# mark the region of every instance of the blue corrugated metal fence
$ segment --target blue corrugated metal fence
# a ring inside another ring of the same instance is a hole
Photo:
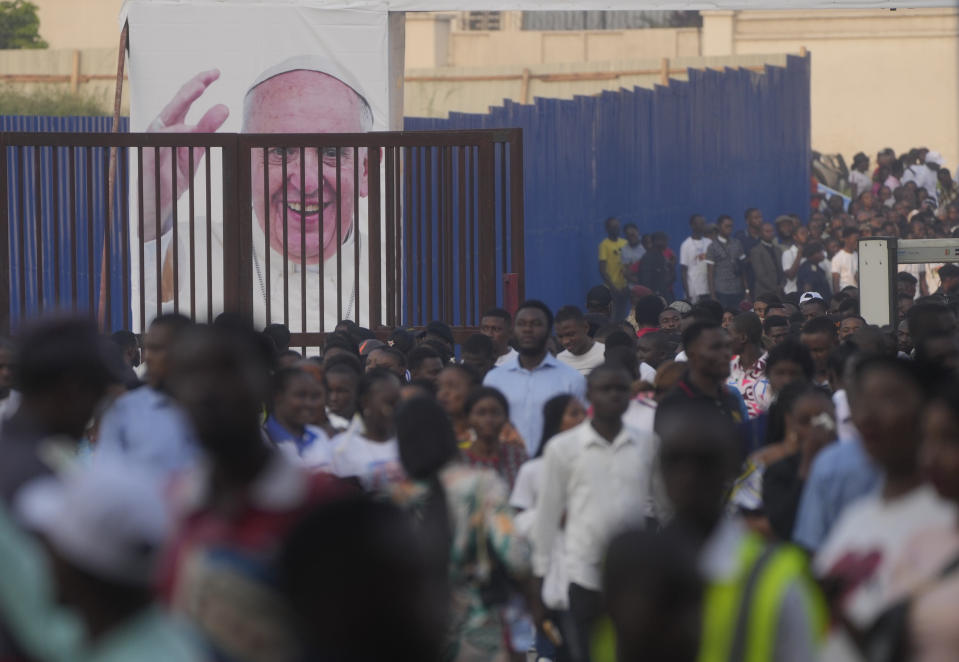
[[[651,90],[636,88],[569,100],[537,99],[531,106],[507,102],[484,115],[451,113],[448,119],[406,118],[406,130],[469,129],[519,127],[524,130],[526,296],[543,299],[553,308],[569,303],[583,305],[588,288],[598,283],[597,246],[603,235],[603,220],[612,215],[638,224],[642,232],[667,231],[674,252],[688,233],[688,217],[701,212],[711,220],[727,212],[743,227],[743,211],[757,206],[769,221],[781,213],[796,213],[805,219],[809,206],[810,104],[810,58],[788,57],[786,68],[767,66],[763,73],[739,69],[689,71],[689,81],[674,81]]]
[[[15,147],[6,147],[10,254],[10,329],[16,329],[21,321],[21,292],[20,273],[28,274],[23,285],[25,317],[29,318],[38,312],[38,286],[42,284],[44,309],[57,307],[55,293],[59,285],[61,308],[69,307],[76,286],[76,305],[80,310],[96,309],[100,287],[103,252],[104,227],[107,217],[107,193],[105,185],[110,150],[101,148],[91,149],[89,158],[78,149],[73,181],[76,231],[71,233],[70,177],[67,148],[58,148],[57,186],[53,187],[52,148],[24,149],[19,153]],[[0,116],[0,132],[108,132],[112,130],[112,117],[68,117]],[[110,240],[110,286],[117,293],[129,279],[129,274],[121,268],[122,246],[115,232]],[[122,168],[118,168],[117,190],[114,196],[115,219],[124,218],[127,178]],[[117,296],[109,313],[110,330],[123,327],[123,307]],[[35,232],[36,204],[35,158],[40,157],[40,233]],[[41,238],[42,283],[36,279],[36,243],[38,234]],[[128,131],[128,118],[121,118],[119,131]],[[87,232],[89,218],[93,218],[92,237]],[[22,244],[25,272],[19,268]],[[28,219],[26,227],[19,227],[18,218]],[[60,191],[57,201],[53,200],[53,190]],[[55,235],[62,237],[58,246],[53,239]],[[58,261],[61,267],[58,272],[55,267]],[[93,260],[89,259],[91,244]]]

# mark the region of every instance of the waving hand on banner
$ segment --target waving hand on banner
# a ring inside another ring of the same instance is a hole
[[[143,153],[144,235],[144,241],[150,241],[156,238],[155,201],[159,195],[161,222],[161,234],[169,232],[172,221],[171,211],[177,199],[189,186],[189,148],[176,148],[176,197],[171,174],[172,169],[173,149],[160,148],[156,159],[154,149],[145,149]],[[193,104],[220,75],[218,68],[199,73],[185,83],[148,127],[146,132],[157,133],[211,133],[217,131],[228,118],[229,109],[220,103],[207,110],[195,125],[187,124],[186,118]],[[194,148],[194,171],[196,173],[204,151]],[[159,194],[156,190],[156,169],[159,168]]]

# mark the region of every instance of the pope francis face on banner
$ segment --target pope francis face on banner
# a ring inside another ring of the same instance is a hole
[[[329,302],[323,308],[324,326],[331,329],[339,318],[355,318],[354,302],[358,289],[366,288],[367,255],[361,249],[360,281],[353,283],[353,243],[361,241],[360,217],[353,201],[368,196],[368,164],[366,148],[288,148],[251,149],[251,191],[253,218],[254,287],[262,296],[254,296],[257,323],[275,321],[264,316],[266,298],[270,298],[274,309],[283,309],[284,296],[290,303],[290,326],[295,330],[301,326],[299,269],[321,274],[319,282],[307,285],[307,300],[318,301],[318,287],[323,286],[327,302],[336,301],[336,290],[339,286],[344,307],[331,311]],[[264,71],[248,88],[243,103],[243,133],[357,133],[371,131],[373,120],[369,105],[348,73],[319,57],[297,56]],[[155,161],[152,149],[144,150],[144,241],[156,240],[153,200],[159,199],[161,214],[161,243],[172,227],[172,208],[191,185],[188,147],[175,150],[161,149]],[[222,104],[209,108],[194,125],[185,123],[187,114],[206,89],[219,78],[219,70],[201,72],[183,86],[149,127],[150,132],[215,132],[229,116],[229,110]],[[191,290],[186,268],[189,230],[180,229],[178,245],[178,287],[173,286],[172,242],[164,242],[161,286],[164,308],[168,308],[178,290],[180,310],[192,295],[198,299],[197,316],[206,309],[205,279],[199,279]],[[214,224],[211,239],[216,243],[211,266],[214,274],[222,273],[222,224]],[[335,279],[330,268],[340,247],[343,280]],[[319,331],[318,313],[307,308],[308,330]],[[205,256],[205,232],[194,231],[198,255]],[[287,257],[287,269],[296,273],[283,288],[283,254]],[[222,309],[222,294],[214,291],[211,295],[216,313]],[[173,158],[177,158],[175,195],[172,180]],[[267,277],[265,251],[273,253]],[[197,150],[194,151],[194,173],[199,172]],[[145,250],[147,263],[156,251]],[[155,188],[157,168],[160,174],[158,193]]]
[[[339,153],[339,187],[337,181],[337,148],[324,148],[321,155],[316,148],[304,149],[302,163],[300,148],[270,148],[265,163],[261,150],[255,150],[251,156],[253,210],[262,231],[268,225],[271,248],[282,254],[284,215],[286,209],[288,257],[296,262],[312,264],[335,257],[337,245],[337,190],[340,198],[340,239],[348,237],[352,228],[354,193],[357,188],[360,197],[367,197],[368,167],[365,149],[340,148]],[[360,133],[370,130],[372,117],[364,99],[349,86],[333,76],[315,71],[297,70],[276,75],[254,85],[247,95],[244,106],[244,133]],[[359,160],[359,180],[354,182],[354,160]]]

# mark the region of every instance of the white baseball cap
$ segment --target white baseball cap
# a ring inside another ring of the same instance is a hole
[[[78,568],[102,579],[137,586],[148,586],[152,581],[159,554],[171,531],[171,518],[156,479],[126,465],[104,462],[88,468],[77,469],[61,477],[42,478],[25,486],[17,497],[15,508],[22,521],[31,529],[43,536],[59,556]]]
[[[935,151],[929,151],[926,155],[924,163],[933,163],[937,165],[942,166],[943,162],[943,157],[939,152]]]
[[[799,301],[800,305],[812,301],[824,301],[822,296],[819,292],[810,291],[802,294]]]

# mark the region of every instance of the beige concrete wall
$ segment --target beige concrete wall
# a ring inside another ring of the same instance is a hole
[[[564,31],[525,31],[513,29],[498,31],[465,31],[457,29],[458,18],[452,14],[410,13],[407,17],[407,36],[406,65],[408,69],[435,66],[464,67],[508,65],[534,65],[554,63],[604,62],[630,59],[693,56],[700,55],[700,40],[698,28],[632,30]],[[429,32],[440,35],[439,39],[429,36]],[[508,12],[510,17],[520,12]]]
[[[825,152],[840,152],[851,162],[851,156],[862,149],[873,159],[879,150],[889,145],[899,153],[920,145],[941,151],[953,174],[959,165],[959,9],[909,9],[892,12],[884,10],[835,10],[811,12],[788,11],[736,12],[733,54],[791,52],[805,46],[812,56],[812,140],[814,149]]]
[[[510,66],[425,69],[407,69],[405,86],[405,116],[444,117],[451,111],[485,113],[491,105],[497,105],[508,99],[523,103],[533,102],[536,97],[551,98],[571,98],[577,95],[595,95],[605,90],[638,87],[650,88],[664,81],[664,65],[670,79],[686,80],[688,68],[752,67],[761,70],[765,64],[785,66],[786,54],[666,58],[624,60],[596,63],[552,63],[526,67]]]
[[[119,41],[120,29],[118,22],[119,12],[124,0],[30,0],[37,5],[40,22],[40,36],[47,41],[50,49],[79,48],[116,48]]]
[[[71,90],[73,86],[71,81],[75,73],[79,74],[76,86],[77,91],[98,101],[107,115],[112,113],[117,62],[116,47],[87,49],[0,50],[0,84],[28,92],[40,88],[51,88]],[[121,112],[127,115],[129,107],[129,93],[125,86]]]
[[[407,82],[406,114],[441,116],[448,110],[481,112],[505,98],[522,99],[522,69],[537,73],[614,70],[628,60],[647,67],[658,58],[697,55],[713,57],[797,53],[806,47],[812,59],[812,143],[815,150],[841,153],[849,160],[860,149],[873,156],[886,145],[900,152],[921,144],[942,152],[951,170],[959,170],[959,8],[881,10],[875,9],[724,11],[703,12],[703,29],[542,32],[518,30],[518,12],[506,12],[501,32],[464,32],[457,17],[445,15],[448,50],[446,56],[433,50],[428,57],[420,57],[418,43],[407,43],[407,76],[448,78],[444,80]],[[604,81],[548,82],[531,79],[527,88],[528,98],[591,93],[635,84],[646,85],[658,82],[654,76],[611,77]],[[499,81],[450,81],[448,77],[479,76],[513,76]],[[420,70],[428,60],[450,68],[430,72]]]

